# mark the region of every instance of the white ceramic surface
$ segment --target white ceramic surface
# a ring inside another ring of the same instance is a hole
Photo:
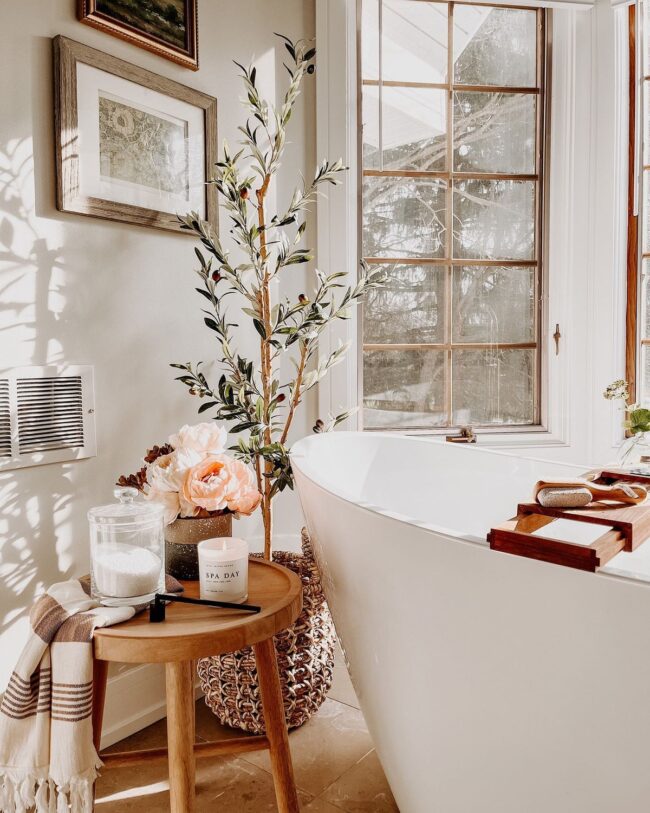
[[[633,554],[618,554],[604,573],[592,574],[490,551],[484,537],[491,526],[511,516],[517,501],[529,498],[532,485],[540,477],[574,475],[585,469],[481,449],[401,436],[342,432],[309,437],[294,445],[292,459],[297,485],[328,598],[358,697],[401,813],[645,813],[650,806],[650,542]]]

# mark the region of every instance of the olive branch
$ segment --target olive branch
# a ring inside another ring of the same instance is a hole
[[[291,59],[285,66],[290,80],[280,105],[275,106],[262,98],[257,87],[257,69],[236,63],[245,89],[246,122],[238,128],[242,138],[235,153],[224,143],[222,160],[216,162],[213,180],[221,205],[229,216],[229,234],[242,260],[235,264],[212,226],[195,212],[179,217],[181,228],[196,233],[202,247],[194,249],[199,263],[197,273],[202,283],[195,289],[204,299],[204,323],[217,337],[222,372],[216,386],[210,385],[200,363],[171,364],[183,373],[176,378],[203,400],[198,413],[212,411],[214,419],[233,422],[228,431],[241,434],[232,450],[255,470],[262,501],[266,559],[271,557],[272,531],[272,499],[280,492],[294,485],[287,443],[294,416],[304,397],[343,357],[349,345],[341,344],[322,359],[318,354],[320,337],[330,322],[347,318],[369,289],[383,284],[384,269],[369,269],[363,262],[357,283],[347,287],[342,281],[347,272],[324,273],[314,268],[312,295],[301,294],[296,301],[272,301],[271,284],[287,267],[310,262],[314,256],[303,244],[307,214],[325,185],[338,185],[340,174],[347,169],[341,161],[322,161],[310,183],[303,181],[294,191],[286,209],[269,216],[267,201],[268,191],[285,153],[287,128],[306,76],[314,72],[315,49],[305,40],[293,41],[279,34]],[[244,298],[242,310],[259,336],[259,357],[250,360],[239,353],[226,297],[235,293]],[[290,381],[281,381],[278,373],[279,357],[288,353],[296,370]],[[331,429],[355,411],[350,410],[317,423],[316,432]]]

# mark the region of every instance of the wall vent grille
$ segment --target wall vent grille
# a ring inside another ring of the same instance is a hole
[[[12,457],[12,442],[9,383],[7,379],[0,379],[0,459]]]
[[[84,437],[81,376],[62,376],[58,378],[17,378],[17,409],[19,450],[19,454],[47,451],[56,449],[84,447]]]
[[[12,468],[72,460],[92,456],[96,453],[95,439],[92,366],[76,366],[63,368],[43,367],[22,368],[0,377],[0,469]]]

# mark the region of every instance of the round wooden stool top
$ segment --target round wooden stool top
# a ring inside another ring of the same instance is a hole
[[[147,611],[137,614],[133,619],[112,627],[96,629],[94,633],[94,656],[97,660],[130,663],[144,663],[186,661],[234,651],[270,638],[293,623],[302,609],[302,585],[298,576],[284,567],[263,560],[250,558],[249,563],[249,594],[246,603],[261,606],[263,610],[257,614],[234,610],[173,602],[167,605],[165,622],[150,623]],[[185,597],[199,598],[199,581],[182,582]]]

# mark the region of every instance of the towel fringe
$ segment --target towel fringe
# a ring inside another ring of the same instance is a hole
[[[8,766],[0,768],[0,813],[24,813],[36,805],[36,792],[40,783],[47,780],[47,768],[21,769]],[[45,808],[42,813],[50,813]],[[42,812],[37,807],[37,813]]]
[[[33,779],[27,777],[20,783],[19,790],[19,795],[21,803],[23,804],[26,810],[34,806],[35,802],[35,795],[37,784]]]
[[[35,813],[92,813],[94,784],[99,774],[98,770],[103,763],[98,759],[91,768],[62,785],[58,785],[49,777],[45,769],[37,769],[28,773],[10,768],[0,768],[0,813],[25,813],[33,809]]]
[[[57,805],[56,809],[56,813],[69,813],[68,796],[66,792],[61,789],[57,789],[56,794]]]
[[[48,798],[50,794],[50,784],[48,780],[44,779],[39,782],[36,790],[34,803],[35,807],[35,813],[49,813],[50,809]]]
[[[7,813],[10,813],[10,809],[9,804],[10,798],[9,789],[7,784],[4,780],[4,777],[1,777],[0,786],[0,811],[7,811]]]
[[[54,782],[50,779],[48,779],[48,805],[49,805],[47,813],[56,813],[56,786]]]

